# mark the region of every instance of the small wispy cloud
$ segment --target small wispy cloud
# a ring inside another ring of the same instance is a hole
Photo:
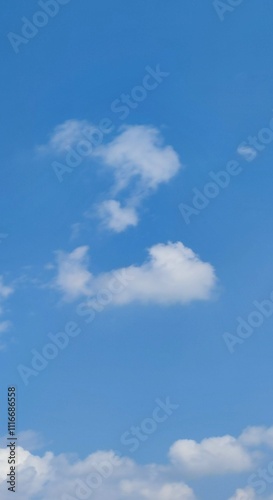
[[[37,151],[46,154],[50,154],[54,153],[60,154],[64,153],[68,151],[79,144],[84,140],[85,140],[96,131],[96,127],[87,121],[83,120],[70,119],[59,125],[55,127],[46,144],[38,146]]]

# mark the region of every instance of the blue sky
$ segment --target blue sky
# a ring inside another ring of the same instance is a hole
[[[120,452],[125,485],[121,485],[114,472],[92,496],[98,500],[128,498],[241,500],[272,499],[272,487],[267,479],[265,491],[248,487],[248,477],[272,461],[272,406],[273,382],[271,377],[273,312],[255,314],[259,309],[252,302],[268,300],[273,290],[271,165],[273,160],[273,107],[271,50],[273,45],[272,2],[249,0],[225,11],[221,22],[213,1],[126,1],[77,2],[70,0],[15,53],[7,35],[12,32],[22,36],[23,15],[30,21],[41,8],[38,3],[26,6],[19,2],[4,5],[2,25],[3,77],[1,81],[2,112],[0,256],[1,408],[5,408],[7,386],[18,386],[18,429],[22,437],[22,475],[33,465],[36,474],[18,485],[18,500],[50,499],[55,485],[42,483],[41,470],[46,451],[53,452],[52,465],[60,473],[59,499],[66,491],[76,498],[74,482],[87,475],[88,461],[112,450]],[[31,367],[33,348],[40,352],[49,341],[48,334],[63,333],[68,322],[74,322],[81,331],[38,375],[22,379],[19,366]],[[120,436],[152,415],[158,401],[168,398],[180,407],[132,454]],[[238,175],[229,175],[228,187],[217,187],[217,195],[187,221],[181,212],[181,203],[196,210],[193,193],[209,190],[210,172],[227,172],[227,163],[236,162]],[[78,165],[73,168],[67,163],[67,153],[75,152],[86,135],[94,138],[103,119],[111,121],[111,128],[87,154],[77,156]],[[115,274],[124,270],[132,276],[121,292],[111,293],[99,313],[93,305]],[[248,327],[248,339],[237,336],[238,316],[247,322],[250,315],[260,326]],[[126,94],[132,95],[126,119],[112,106]],[[0,449],[0,491],[6,496],[5,468]],[[80,307],[96,312],[91,323],[77,313]],[[72,477],[67,479],[57,458],[63,453]],[[229,348],[222,336],[227,332],[237,337],[237,344]],[[147,464],[155,464],[159,482],[154,480]],[[73,469],[71,453],[78,455],[78,473]],[[56,162],[67,170],[56,176]],[[230,436],[233,444],[219,442],[223,436]],[[4,417],[0,424],[1,436],[6,434]],[[190,443],[195,446],[196,462],[191,455]],[[143,90],[143,81],[156,88]],[[258,137],[259,147],[249,137]],[[208,453],[204,439],[210,440]],[[132,96],[141,96],[137,103]]]

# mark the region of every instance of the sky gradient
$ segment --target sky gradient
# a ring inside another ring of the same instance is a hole
[[[56,0],[25,5],[17,0],[3,7],[2,32],[3,76],[1,80],[2,122],[0,221],[0,344],[1,350],[0,435],[6,436],[6,391],[9,386],[17,387],[18,455],[18,500],[80,499],[113,500],[253,500],[273,498],[272,342],[273,316],[272,204],[273,114],[273,5],[269,0],[227,1],[157,0],[82,2]],[[0,452],[0,490],[3,500],[8,499],[6,454],[4,437]],[[107,478],[96,469],[106,461],[110,471]],[[88,476],[94,472],[100,484],[95,487]]]

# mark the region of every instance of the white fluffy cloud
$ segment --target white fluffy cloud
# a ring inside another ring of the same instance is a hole
[[[246,449],[242,445],[238,440],[231,436],[225,436],[205,439],[199,443],[192,440],[181,440],[176,442],[171,448],[170,453],[170,457],[173,463],[178,466],[181,471],[187,474],[198,475],[222,474],[244,472],[252,469],[255,464],[254,456]]]
[[[237,439],[229,435],[218,437],[214,437],[205,439],[199,443],[192,440],[179,440],[171,447],[169,455],[172,463],[184,474],[192,476],[200,476],[221,474],[236,473],[253,470],[264,456],[263,447],[273,449],[273,427],[247,427]]]
[[[20,488],[16,495],[17,500],[28,500],[36,497],[34,496],[42,491],[46,484],[50,476],[50,474],[55,472],[52,466],[53,457],[53,453],[46,453],[44,457],[41,458],[33,455],[29,452],[18,446],[17,451],[17,470],[18,474],[17,479],[17,484],[20,483]],[[11,492],[7,490],[7,468],[8,452],[7,448],[0,449],[0,488],[1,498],[4,500],[10,498]]]
[[[93,276],[88,267],[88,247],[79,247],[69,254],[58,251],[57,274],[53,285],[62,293],[67,300],[73,300],[83,296],[91,298],[96,294],[105,290],[109,290],[114,277],[118,275],[126,276],[126,284],[120,293],[113,293],[112,304],[126,304],[136,301],[145,303],[170,304],[184,304],[196,300],[206,300],[210,298],[216,284],[216,277],[213,267],[208,263],[204,262],[190,249],[184,246],[180,241],[176,243],[160,244],[155,245],[148,250],[149,257],[142,265],[132,265],[126,268],[116,269],[111,272],[103,273]]]
[[[141,184],[140,189],[145,192],[149,189],[156,189],[162,183],[166,183],[177,174],[181,166],[179,158],[177,154],[171,146],[165,146],[160,131],[153,126],[136,126],[124,127],[123,132],[111,142],[98,148],[96,153],[103,161],[107,165],[113,170],[116,178],[116,186],[117,190],[126,188],[134,179],[140,181]]]
[[[156,465],[140,466],[127,457],[121,458],[111,452],[97,452],[90,455],[84,460],[80,460],[64,455],[56,456],[48,452],[42,457],[36,456],[21,448],[17,448],[18,457],[17,480],[18,488],[16,494],[17,500],[49,500],[53,499],[64,500],[82,500],[90,498],[97,500],[119,500],[123,499],[140,500],[195,500],[193,490],[181,481],[174,482],[170,480],[162,467]],[[7,449],[0,449],[0,488],[1,500],[9,500],[11,493],[7,491],[6,475],[7,471]]]
[[[104,225],[115,232],[122,232],[130,226],[136,226],[138,223],[138,216],[135,207],[121,207],[120,201],[112,200],[107,200],[98,205],[98,215],[103,222]]]

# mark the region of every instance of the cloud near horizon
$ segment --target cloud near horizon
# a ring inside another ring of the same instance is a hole
[[[55,455],[51,452],[47,452],[42,456],[36,455],[24,448],[18,447],[18,459],[17,470],[19,487],[15,497],[19,500],[49,500],[56,498],[63,500],[73,500],[86,499],[92,496],[96,500],[119,500],[124,499],[141,500],[197,500],[194,490],[187,483],[192,480],[192,475],[197,477],[201,475],[209,477],[220,475],[240,477],[241,472],[253,470],[262,463],[263,457],[261,450],[264,441],[256,442],[255,450],[250,450],[247,445],[242,444],[244,432],[237,438],[230,436],[214,437],[205,439],[200,443],[190,440],[183,439],[176,442],[171,446],[169,456],[171,461],[166,465],[154,464],[140,465],[128,456],[120,456],[112,451],[97,451],[82,459],[78,459],[75,455],[67,454]],[[0,448],[0,491],[2,500],[8,500],[11,494],[7,491],[6,478],[7,448]],[[258,497],[252,488],[246,487],[237,490],[229,500],[257,500],[261,498],[265,500],[272,500],[272,497]],[[178,454],[182,458],[186,468],[177,463]],[[273,427],[266,429],[268,437],[273,431]],[[32,435],[33,431],[26,431],[24,435]],[[272,449],[272,444],[270,440],[266,445]],[[251,432],[256,428],[249,428],[247,432]],[[244,462],[240,464],[240,456]]]

